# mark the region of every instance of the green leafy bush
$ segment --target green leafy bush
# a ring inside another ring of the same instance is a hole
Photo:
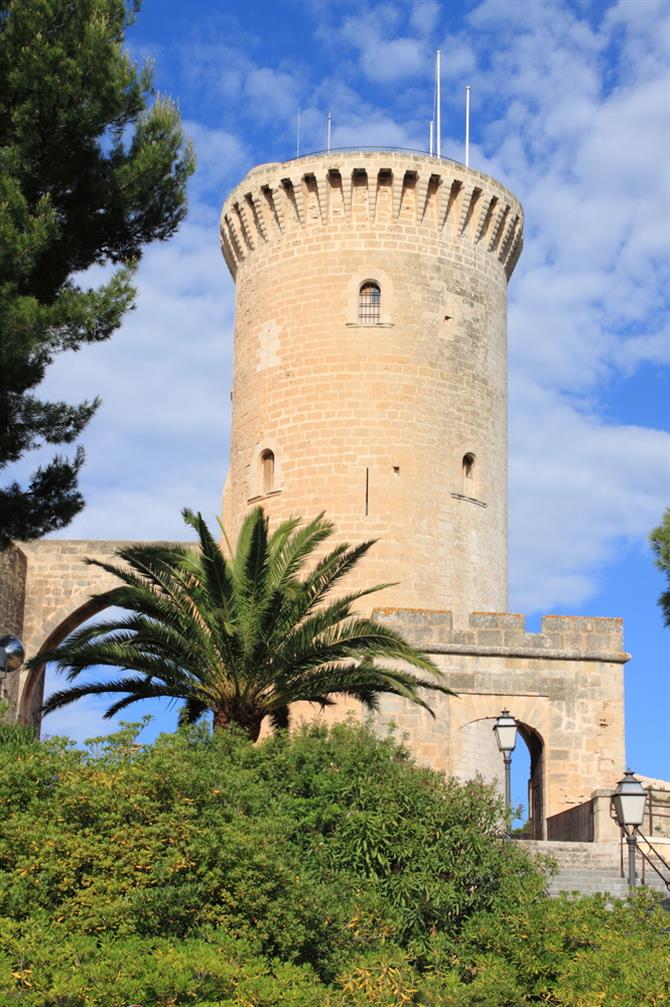
[[[501,833],[501,805],[481,782],[459,785],[414,765],[406,750],[391,737],[381,741],[363,727],[313,728],[253,745],[240,734],[191,728],[142,747],[131,724],[118,735],[91,743],[85,752],[58,738],[38,744],[22,733],[0,727],[0,1003],[25,1007],[175,1007],[184,1003],[210,1007],[358,1007],[364,1005],[422,1004],[437,1007],[502,1007],[538,1003],[567,1007],[596,1007],[603,988],[617,1007],[665,1003],[655,991],[670,988],[662,956],[664,915],[647,903],[608,908],[599,900],[547,900],[541,870]],[[625,986],[624,978],[638,999],[613,999],[607,986]]]

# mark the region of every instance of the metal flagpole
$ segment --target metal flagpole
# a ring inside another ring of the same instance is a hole
[[[441,85],[440,50],[438,49],[436,53],[436,152],[438,159],[441,155]]]

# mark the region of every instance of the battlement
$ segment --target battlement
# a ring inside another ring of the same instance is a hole
[[[415,609],[386,608],[375,610],[374,617],[400,631],[414,644],[431,653],[452,653],[511,656],[560,660],[599,661],[623,663],[629,660],[629,655],[623,651],[623,620],[619,618],[602,618],[559,616],[543,616],[540,633],[526,633],[524,615],[512,613],[469,613],[468,629],[454,629],[452,612]]]
[[[413,226],[438,232],[446,244],[468,243],[487,252],[499,262],[508,280],[520,255],[523,241],[523,210],[514,196],[493,178],[457,163],[420,154],[372,151],[346,152],[333,151],[280,163],[270,163],[253,168],[224,202],[220,231],[222,252],[233,278],[240,264],[253,256],[256,250],[303,229],[328,226],[365,228]]]

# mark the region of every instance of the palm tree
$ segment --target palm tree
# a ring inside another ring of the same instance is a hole
[[[354,547],[345,543],[336,546],[304,573],[305,563],[334,529],[322,515],[302,527],[299,519],[284,520],[271,535],[262,508],[256,508],[245,519],[234,553],[224,535],[229,559],[213,537],[201,515],[184,510],[185,521],[197,531],[196,549],[169,544],[132,544],[115,553],[123,565],[86,560],[115,575],[122,584],[95,597],[103,605],[127,610],[106,621],[81,627],[56,649],[41,652],[29,663],[33,666],[54,660],[72,683],[86,668],[101,666],[133,672],[106,682],[86,682],[55,692],[43,705],[44,714],[89,695],[122,694],[103,714],[108,719],[137,701],[160,696],[181,702],[180,723],[193,723],[211,711],[215,730],[238,723],[254,741],[266,716],[275,727],[287,727],[291,702],[306,701],[325,707],[333,704],[336,694],[357,698],[369,711],[377,711],[381,694],[394,694],[430,710],[419,690],[430,689],[449,694],[434,663],[392,630],[352,611],[357,600],[389,586],[383,584],[331,598],[332,590],[371,548],[372,540]],[[428,675],[417,676],[408,665]]]

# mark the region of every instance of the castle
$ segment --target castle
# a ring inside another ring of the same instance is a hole
[[[385,699],[379,722],[397,724],[420,761],[464,779],[477,773],[500,781],[503,768],[491,727],[504,706],[513,713],[530,753],[529,810],[532,837],[566,839],[595,792],[611,793],[624,768],[622,623],[620,619],[544,617],[541,633],[526,633],[522,615],[507,613],[507,402],[506,291],[523,243],[523,211],[514,196],[492,178],[454,162],[418,153],[362,150],[324,153],[254,168],[224,202],[220,246],[237,287],[231,456],[223,498],[223,524],[234,536],[248,508],[260,503],[273,521],[325,511],[345,540],[379,539],[348,587],[391,581],[377,614],[434,657],[456,695],[431,697],[436,718],[395,698]],[[57,540],[24,544],[4,555],[0,610],[4,629],[22,635],[28,653],[58,642],[96,611],[90,595],[111,585],[104,571],[81,563],[83,556],[109,558],[119,543]],[[6,685],[15,718],[38,727],[43,688],[43,668],[17,675]],[[605,813],[583,838],[615,838],[617,833]]]

